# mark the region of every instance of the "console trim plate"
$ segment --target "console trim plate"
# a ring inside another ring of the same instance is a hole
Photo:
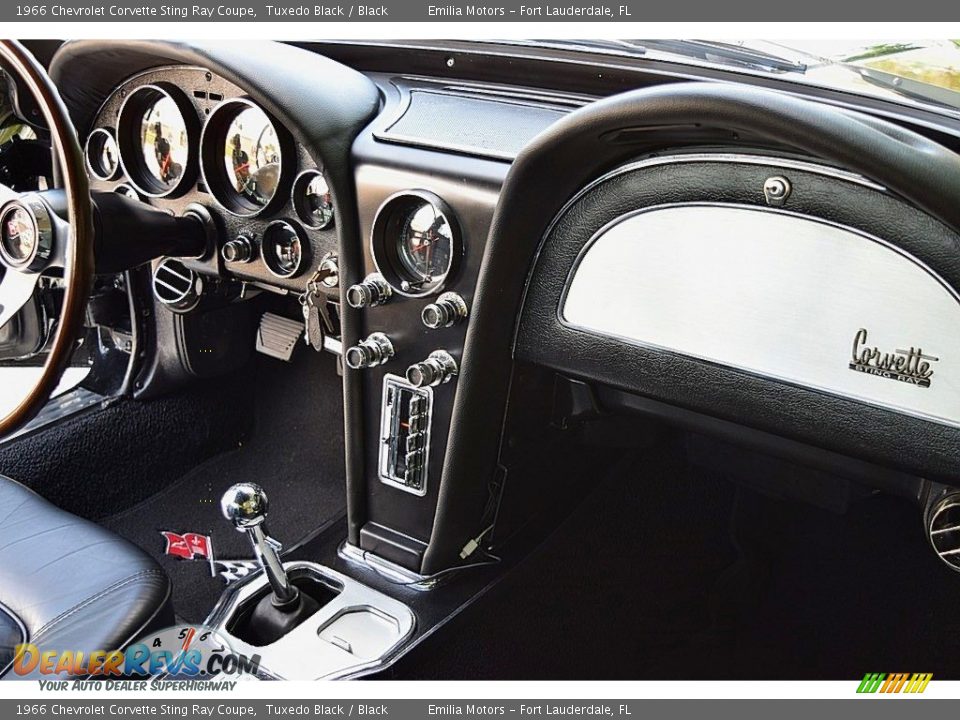
[[[261,675],[268,678],[287,680],[310,680],[355,678],[374,672],[391,662],[413,635],[417,618],[408,606],[347,576],[319,564],[303,561],[283,562],[284,569],[289,573],[307,572],[343,589],[337,596],[276,642],[260,647],[253,646],[236,637],[226,629],[230,619],[246,600],[262,591],[267,584],[264,574],[258,573],[226,590],[205,624],[222,634],[236,653],[261,656]],[[397,626],[397,640],[376,659],[356,657],[342,646],[322,639],[319,634],[345,615],[359,611],[369,612]]]

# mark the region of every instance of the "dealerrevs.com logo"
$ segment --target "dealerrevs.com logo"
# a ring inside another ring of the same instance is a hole
[[[856,692],[863,694],[919,694],[925,691],[932,678],[932,673],[867,673],[863,678]]]
[[[63,679],[73,677],[142,678],[162,676],[179,679],[200,680],[249,674],[256,675],[259,669],[260,655],[250,657],[233,652],[223,637],[215,631],[201,626],[175,626],[147,636],[123,650],[88,652],[42,648],[30,643],[18,644],[14,650],[13,671],[20,676],[49,676]]]

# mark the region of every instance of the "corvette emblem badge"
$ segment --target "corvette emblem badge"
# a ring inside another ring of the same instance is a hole
[[[851,370],[902,382],[924,388],[929,388],[934,374],[932,363],[938,362],[940,358],[924,353],[921,347],[911,346],[905,349],[896,349],[892,351],[882,351],[877,347],[868,345],[868,331],[862,327],[855,334],[852,347],[852,356],[848,366]]]

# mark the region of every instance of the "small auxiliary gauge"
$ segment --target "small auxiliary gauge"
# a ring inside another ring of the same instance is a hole
[[[317,170],[307,170],[300,174],[293,183],[292,199],[298,217],[308,228],[316,230],[325,229],[332,225],[334,220],[334,212],[331,194],[327,181],[321,172]]]
[[[302,266],[304,241],[301,230],[292,223],[283,220],[270,223],[264,232],[261,242],[261,253],[268,270],[278,277],[289,278],[296,274]]]

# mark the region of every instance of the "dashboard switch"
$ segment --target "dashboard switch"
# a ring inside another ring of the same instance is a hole
[[[224,260],[231,263],[248,262],[253,259],[254,253],[254,246],[252,241],[244,235],[240,235],[235,239],[224,244],[221,250],[221,255]]]
[[[394,355],[394,348],[391,341],[385,334],[377,332],[371,334],[368,338],[349,348],[344,355],[345,363],[352,369],[361,369],[375,367],[384,363]]]
[[[381,275],[375,273],[367,276],[363,282],[351,286],[347,289],[346,296],[347,303],[351,308],[360,309],[384,304],[392,295],[392,288]]]
[[[454,358],[447,352],[443,350],[437,350],[430,354],[425,361],[411,365],[406,372],[406,379],[413,387],[432,387],[445,383],[458,374],[458,367]]]
[[[435,303],[430,303],[423,308],[421,318],[424,325],[432,329],[450,327],[466,319],[468,312],[467,304],[459,294],[451,292],[441,294]]]

